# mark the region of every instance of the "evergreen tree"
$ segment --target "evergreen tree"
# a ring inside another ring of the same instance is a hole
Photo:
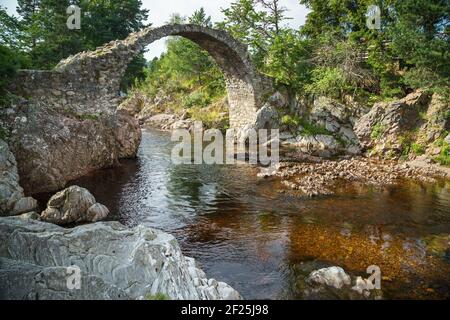
[[[31,68],[42,69],[51,69],[62,59],[84,50],[91,50],[112,40],[123,39],[130,33],[142,29],[147,18],[148,11],[141,9],[141,0],[118,0],[114,1],[104,0],[19,0],[17,10],[21,18],[20,24],[22,29],[27,36],[24,42],[29,51],[29,55],[32,62]],[[146,64],[143,54],[139,56],[130,63],[121,86],[123,90],[130,86],[136,77],[144,77],[143,70]],[[66,25],[67,17],[66,9],[71,4],[78,5],[81,9],[81,30],[69,30]]]

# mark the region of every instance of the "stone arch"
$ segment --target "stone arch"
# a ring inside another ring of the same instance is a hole
[[[256,120],[256,112],[262,106],[265,93],[271,89],[271,81],[257,71],[250,59],[246,46],[231,37],[227,32],[197,25],[187,24],[173,24],[155,28],[149,27],[129,35],[126,39],[113,41],[102,46],[93,51],[82,52],[64,59],[52,71],[22,70],[19,74],[19,78],[16,82],[18,91],[30,97],[43,100],[47,103],[61,104],[80,113],[96,112],[100,109],[103,113],[114,112],[122,99],[118,94],[120,81],[124,74],[128,65],[135,56],[143,51],[146,46],[157,40],[167,36],[182,36],[194,42],[210,53],[224,73],[230,109],[230,127],[237,128],[254,124]]]

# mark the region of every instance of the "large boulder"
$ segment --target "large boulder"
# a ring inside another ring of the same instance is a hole
[[[331,266],[312,271],[305,279],[305,289],[303,293],[304,299],[337,299],[341,300],[382,299],[382,290],[373,288],[373,282],[371,282],[367,279],[364,279],[360,276],[352,276],[346,273],[343,268],[336,266]],[[351,286],[353,282],[355,285]]]
[[[256,123],[254,127],[258,130],[261,129],[278,129],[280,124],[279,113],[276,111],[287,106],[287,101],[281,93],[277,92],[269,97],[268,101],[257,111],[256,116]]]
[[[107,218],[109,211],[104,205],[97,203],[93,195],[86,189],[76,186],[71,186],[53,195],[48,202],[47,207],[41,214],[41,220],[60,225],[73,224],[71,223],[94,222]]]
[[[163,294],[172,299],[242,299],[238,292],[226,284],[212,279],[207,279],[205,273],[197,267],[194,259],[183,256],[176,239],[167,233],[143,226],[129,229],[117,222],[102,222],[80,226],[72,229],[66,229],[49,223],[12,218],[0,218],[0,299],[143,299],[152,295]],[[74,267],[80,270],[80,289],[69,289],[70,275],[74,274]]]
[[[351,279],[349,275],[345,273],[345,271],[341,267],[331,266],[333,267],[324,268],[314,271],[308,276],[307,281],[310,283],[331,286],[337,289],[341,289],[345,285],[349,286],[351,283]]]
[[[376,103],[370,111],[359,119],[355,124],[354,130],[363,148],[370,151],[370,155],[379,155],[384,157],[397,158],[409,151],[408,149],[417,138],[417,131],[427,123],[427,111],[430,105],[430,95],[422,91],[417,91],[410,94],[404,98],[393,102],[384,102]],[[432,136],[428,142],[434,139],[435,135]]]
[[[349,153],[355,153],[351,151],[359,149],[359,140],[355,133],[353,128],[357,120],[363,115],[368,112],[368,109],[361,106],[349,103],[350,104],[343,104],[331,99],[324,97],[319,97],[314,102],[314,104],[309,113],[308,118],[311,124],[324,128],[329,132],[340,139],[350,151]]]
[[[69,109],[64,109],[63,100],[59,109],[53,109],[41,103],[33,103],[23,99],[21,102],[8,108],[7,112],[1,114],[0,119],[11,132],[9,143],[11,150],[15,156],[22,186],[27,194],[50,192],[63,188],[68,181],[78,178],[93,170],[116,165],[121,157],[130,157],[135,156],[140,142],[140,129],[135,120],[123,111],[113,114],[76,114]]]
[[[283,143],[293,146],[300,149],[304,153],[322,157],[330,157],[342,153],[343,146],[336,138],[331,135],[326,135],[321,134],[317,135],[300,135],[295,138],[289,139]]]
[[[37,208],[37,201],[30,197],[25,197],[23,189],[19,184],[19,178],[16,161],[6,142],[0,139],[0,216],[19,215],[25,213],[31,212]]]
[[[354,132],[353,128],[354,124],[368,109],[351,102],[343,104],[332,99],[324,97],[317,97],[311,107],[306,101],[305,104],[309,107],[299,108],[300,126],[297,121],[284,125],[283,129],[290,132],[283,132],[280,137],[284,144],[290,145],[299,148],[303,153],[315,156],[325,157],[329,157],[347,154],[348,155],[357,155],[361,153],[361,149],[358,138]]]

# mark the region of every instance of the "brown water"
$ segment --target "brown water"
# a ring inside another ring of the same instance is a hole
[[[343,186],[337,195],[309,199],[280,192],[281,186],[277,179],[261,180],[256,177],[257,168],[247,165],[228,166],[224,165],[173,165],[170,160],[171,143],[169,134],[147,129],[143,134],[143,139],[137,159],[124,161],[120,167],[98,171],[73,183],[86,187],[94,194],[98,201],[107,205],[114,214],[113,218],[131,226],[141,223],[164,230],[175,235],[186,255],[194,257],[208,276],[228,283],[234,287],[246,298],[275,299],[303,299],[304,279],[312,269],[327,265],[338,265],[354,275],[364,275],[367,267],[374,264],[380,266],[382,274],[382,289],[384,298],[450,298],[450,187],[448,181],[430,185],[407,182],[379,190],[353,185]]]

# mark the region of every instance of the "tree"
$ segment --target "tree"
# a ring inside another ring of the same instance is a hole
[[[26,67],[28,64],[24,54],[20,51],[22,48],[22,43],[21,41],[22,33],[20,29],[19,22],[15,17],[9,16],[4,8],[0,7],[0,28],[2,32],[0,35],[0,101],[2,100],[5,93],[5,88],[16,73],[17,69]]]
[[[82,29],[85,39],[88,48],[93,49],[110,41],[120,39],[124,39],[131,33],[140,30],[146,26],[144,23],[148,16],[148,10],[141,9],[142,3],[140,0],[117,0],[113,1],[107,0],[84,0],[80,2],[81,8],[84,13],[82,20]]]
[[[311,69],[311,54],[312,48],[310,42],[301,38],[298,32],[290,29],[282,29],[274,39],[272,44],[269,46],[267,54],[264,60],[264,65],[262,69],[266,74],[274,78],[277,84],[287,86],[291,91],[296,92],[303,89],[305,85],[309,80]]]
[[[20,61],[15,52],[6,46],[0,44],[0,97],[3,97],[5,88],[16,73],[17,70],[20,66]]]
[[[448,87],[450,80],[450,49],[449,26],[450,6],[446,0],[434,0],[422,1],[405,0],[395,3],[391,14],[395,17],[396,23],[389,26],[388,30],[388,34],[392,41],[392,45],[393,54],[400,58],[402,64],[406,71],[404,78],[406,84],[414,88],[425,87],[448,92]]]
[[[450,7],[447,0],[404,0],[400,1],[390,0],[344,0],[340,1],[318,0],[300,0],[300,3],[305,5],[311,10],[302,29],[302,34],[309,39],[316,42],[316,48],[324,45],[322,39],[327,35],[332,39],[332,43],[346,43],[368,59],[357,59],[360,63],[351,65],[364,72],[370,81],[356,85],[353,80],[351,87],[363,88],[373,94],[378,94],[386,97],[401,96],[410,88],[417,88],[424,87],[439,90],[449,85],[449,52],[448,23]],[[373,4],[379,5],[381,12],[381,30],[371,30],[365,26],[367,7]],[[347,80],[353,72],[341,70]],[[318,74],[327,74],[316,71],[315,81],[319,80]],[[329,65],[334,63],[330,61]]]
[[[36,45],[40,28],[39,20],[37,19],[37,15],[39,11],[41,4],[41,0],[18,0],[17,12],[22,17],[21,24],[22,28],[24,31],[30,46],[34,48]]]
[[[0,6],[0,28],[2,31],[0,34],[0,44],[13,48],[20,49],[22,46],[21,40],[22,34],[19,21],[13,16],[9,16],[5,9]]]
[[[188,20],[190,24],[194,24],[203,26],[208,27],[212,27],[211,17],[207,15],[203,7],[199,8],[201,9],[196,10],[193,14]]]
[[[52,69],[61,59],[84,50],[91,50],[112,40],[123,39],[130,33],[139,30],[145,26],[144,22],[147,18],[148,10],[141,9],[141,0],[119,0],[113,1],[105,0],[18,0],[18,12],[21,17],[20,25],[26,35],[25,42],[32,63],[31,67],[38,69]],[[143,55],[139,55],[131,62],[120,87],[124,90],[133,82],[135,77],[143,77],[143,68],[147,65]],[[81,21],[81,30],[69,30],[66,25],[67,18],[66,9],[71,3],[80,6],[82,14]]]
[[[227,30],[230,34],[248,45],[253,57],[253,59],[257,66],[261,68],[264,64],[264,58],[267,54],[270,46],[284,28],[283,22],[288,19],[285,15],[286,9],[279,5],[279,0],[239,0],[230,4],[230,7],[222,10],[225,16],[224,21],[217,24],[218,27]]]
[[[213,101],[217,101],[223,98],[225,94],[225,83],[224,76],[212,57],[204,50],[195,43],[185,38],[176,36],[177,37],[170,37],[167,41],[167,51],[158,58],[153,59],[145,70],[146,74],[145,80],[140,82],[137,89],[151,97],[156,97],[159,93],[163,93],[163,96],[170,97],[168,104],[175,109],[186,108],[190,110],[207,106]],[[194,12],[192,16],[188,17],[182,17],[178,14],[173,14],[168,23],[175,23],[179,24],[187,22],[205,26],[211,26],[211,17],[207,15],[204,9],[200,8]],[[166,104],[165,108],[170,108]]]

